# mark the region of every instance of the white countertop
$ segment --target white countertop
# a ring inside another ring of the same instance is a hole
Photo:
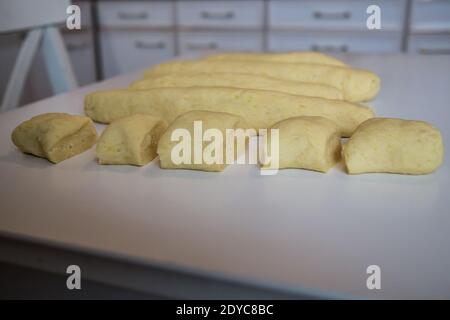
[[[0,231],[105,253],[176,266],[294,290],[307,288],[373,298],[450,298],[450,161],[447,155],[441,168],[434,174],[423,176],[409,176],[382,174],[348,176],[340,166],[325,174],[300,170],[284,170],[274,176],[260,176],[257,166],[232,166],[222,173],[162,170],[156,161],[141,168],[129,166],[101,166],[96,163],[93,149],[57,165],[52,165],[46,160],[22,154],[11,144],[10,135],[15,126],[34,115],[52,111],[83,113],[83,96],[91,91],[125,86],[142,74],[136,73],[116,78],[48,99],[0,115]],[[379,74],[382,80],[382,91],[372,105],[377,115],[425,120],[441,129],[444,141],[448,148],[450,137],[450,56],[434,56],[378,55],[374,56],[348,56],[344,59],[353,65],[368,68]],[[366,285],[366,267],[373,264],[381,266],[381,290],[367,290]]]

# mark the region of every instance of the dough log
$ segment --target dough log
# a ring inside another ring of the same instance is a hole
[[[160,64],[150,69],[145,72],[145,77],[149,77],[167,73],[183,73],[187,72],[192,73],[214,73],[218,72],[241,73],[266,76],[279,79],[293,81],[306,82],[331,86],[336,88],[342,91],[345,100],[354,102],[370,100],[375,97],[379,90],[380,86],[380,80],[378,76],[371,72],[365,70],[333,66],[327,65],[313,64],[270,62],[244,61],[225,61],[201,60],[198,61],[171,62]]]
[[[342,101],[292,95],[273,91],[215,87],[192,87],[190,88],[163,88],[144,90],[116,90],[95,92],[86,96],[85,103],[85,111],[87,115],[97,122],[108,123],[117,119],[137,113],[145,113],[159,117],[170,123],[178,116],[191,110],[218,111],[238,115],[245,119],[250,127],[255,129],[268,128],[275,123],[288,118],[298,116],[323,116],[335,122],[340,128],[343,136],[350,136],[359,124],[375,115],[370,108]]]
[[[310,83],[303,83],[294,81],[282,80],[268,77],[249,74],[229,73],[170,73],[135,81],[131,86],[132,89],[146,89],[168,87],[183,87],[202,86],[225,87],[231,87],[249,89],[256,89],[277,91],[287,93],[306,96],[319,97],[330,99],[343,100],[343,95],[341,91],[333,87],[326,85]]]
[[[160,158],[160,167],[166,169],[187,169],[207,171],[223,171],[227,166],[227,145],[226,143],[227,129],[246,129],[247,125],[242,117],[222,112],[196,111],[190,111],[176,118],[170,125],[159,141],[158,146],[158,154]],[[210,129],[218,130],[223,141],[217,140],[217,137],[212,138],[205,141],[202,134],[199,140],[195,140],[196,135],[194,131],[195,122],[197,122],[197,127],[201,122],[201,131],[204,135]],[[184,149],[177,149],[176,146],[182,144],[187,137],[177,136],[176,130],[182,129],[189,131],[189,139],[185,141],[190,151],[190,158]],[[235,148],[233,155],[239,154],[234,145],[230,143],[229,147]],[[201,152],[195,155],[195,143]],[[232,160],[236,160],[236,156],[233,156]],[[217,151],[221,150],[222,155]],[[184,154],[187,158],[182,158]],[[214,145],[217,141],[218,145]]]
[[[279,168],[298,168],[326,172],[339,161],[341,148],[340,138],[338,126],[332,121],[322,117],[311,117],[306,116],[290,118],[274,124],[271,129],[278,129],[279,141]],[[271,151],[270,145],[274,141],[269,134],[268,145]],[[271,166],[262,166],[266,168]]]
[[[308,63],[329,65],[340,66],[347,66],[346,64],[339,60],[331,56],[318,52],[308,52],[296,52],[274,53],[255,53],[245,52],[224,53],[211,55],[204,58],[207,60],[226,61],[235,60],[249,61],[272,62],[299,63]]]
[[[74,156],[92,147],[95,143],[97,138],[97,134],[92,122],[88,117],[68,114],[64,113],[46,113],[34,117],[22,123],[13,130],[12,135],[12,141],[22,152],[32,154],[36,156],[46,158],[53,163],[57,163]]]
[[[163,120],[147,114],[136,114],[114,121],[105,129],[100,138],[96,148],[96,155],[100,164],[128,164],[140,166],[145,165],[156,157],[156,151],[158,142],[160,137],[167,127],[167,123]]]
[[[367,121],[360,125],[348,142],[343,148],[343,156],[349,174],[354,174],[376,172],[382,172],[406,174],[427,174],[432,172],[440,166],[443,160],[444,149],[441,135],[438,129],[427,123],[422,121],[411,121],[398,119],[382,118],[375,118]]]

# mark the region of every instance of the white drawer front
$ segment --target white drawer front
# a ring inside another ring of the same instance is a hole
[[[143,2],[145,1],[123,1],[119,2],[107,1],[102,1],[98,3],[99,9],[99,17],[101,26],[106,27],[167,27],[173,25],[173,3],[170,1],[159,2],[153,1]]]
[[[180,54],[188,56],[207,53],[211,53],[225,51],[262,51],[263,47],[263,37],[262,32],[238,32],[240,33],[232,32],[182,32],[179,36],[179,42]]]
[[[96,81],[95,68],[95,60],[93,46],[93,38],[91,32],[79,32],[75,33],[71,32],[64,33],[64,38],[66,45],[75,74],[79,85],[86,85]]]
[[[368,5],[378,5],[381,10],[381,28],[384,30],[401,30],[403,25],[405,2],[402,0],[340,0],[342,1],[328,0],[275,1],[271,0],[269,8],[269,23],[272,28],[291,28],[344,30],[367,30],[366,22],[369,15],[366,12]]]
[[[262,27],[263,21],[263,1],[248,1],[181,1],[177,3],[178,22],[180,26],[185,27]]]
[[[431,54],[450,54],[450,35],[412,35],[409,39],[408,51],[412,53]]]
[[[127,72],[145,68],[157,63],[159,63],[174,56],[174,39],[172,34],[168,32],[128,31],[102,31],[101,36],[101,47],[104,72],[106,78]]]
[[[322,32],[304,32],[290,33],[272,31],[269,35],[268,43],[269,51],[284,51],[307,50],[330,52],[355,52],[368,53],[391,52],[400,52],[401,48],[401,34],[396,32],[375,33],[363,32],[341,32],[328,33]]]
[[[450,0],[413,0],[411,23],[411,31],[433,31],[450,30]]]

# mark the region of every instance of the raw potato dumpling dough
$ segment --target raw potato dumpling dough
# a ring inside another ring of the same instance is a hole
[[[194,110],[181,115],[174,120],[161,138],[158,145],[158,153],[160,160],[160,167],[166,169],[187,169],[207,171],[222,171],[227,167],[226,158],[226,129],[246,129],[247,125],[244,119],[238,116],[221,112],[200,111]],[[201,153],[200,158],[197,157],[199,163],[195,163],[194,128],[195,121],[201,121],[202,134],[205,134],[208,129],[214,129],[219,130],[222,136],[222,161],[217,161],[220,163],[211,163],[203,157],[206,150],[214,145],[215,138],[212,138],[211,141],[200,141]],[[177,159],[172,159],[172,152],[178,156],[183,155],[184,150],[182,151],[175,148],[185,141],[183,137],[176,136],[175,129],[185,129],[190,133],[191,141],[186,144],[190,146],[190,159],[182,163]],[[239,153],[233,143],[234,151],[234,155],[233,159],[235,159]],[[174,134],[174,141],[171,139]]]
[[[432,172],[440,166],[443,160],[444,149],[441,135],[438,129],[427,123],[422,121],[411,121],[398,119],[382,118],[375,118],[366,121],[360,125],[348,142],[343,148],[343,157],[345,161],[348,173],[353,174],[375,172],[382,172],[406,174],[427,174]]]
[[[308,63],[329,65],[342,66],[347,66],[346,64],[339,60],[333,57],[319,52],[304,51],[302,52],[292,52],[270,53],[262,53],[240,52],[233,52],[214,54],[206,57],[206,60],[217,60],[221,61],[236,60],[250,61],[271,62],[300,63]]]
[[[330,99],[343,100],[343,95],[341,91],[333,87],[325,85],[277,79],[259,75],[235,73],[168,73],[161,75],[147,78],[134,82],[130,87],[133,89],[143,89],[169,87],[184,87],[201,86],[228,87],[277,91],[292,94]]]
[[[284,120],[275,124],[271,129],[279,129],[279,168],[298,168],[326,172],[339,161],[341,148],[339,127],[332,121],[322,117],[310,116],[301,116]],[[270,145],[272,141],[269,135],[268,150],[271,150]]]
[[[72,115],[64,113],[46,113],[34,117],[22,123],[13,130],[12,137],[13,143],[23,152],[46,158],[53,163],[57,163],[74,156],[92,147],[95,143],[97,138],[97,134],[91,119],[84,116]]]
[[[97,145],[96,152],[97,157],[100,164],[128,164],[141,166],[146,164],[156,157],[157,144],[161,135],[167,127],[167,123],[159,118],[150,115],[142,114],[135,114],[112,122],[105,130],[102,134]]]

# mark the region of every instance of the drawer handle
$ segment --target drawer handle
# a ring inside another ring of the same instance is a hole
[[[80,51],[86,49],[90,47],[90,44],[87,42],[84,42],[80,43],[76,43],[78,44],[72,43],[68,43],[66,46],[68,51]]]
[[[313,51],[330,52],[348,52],[348,46],[346,45],[335,46],[331,45],[320,45],[314,44],[311,46],[311,50]]]
[[[429,49],[431,48],[421,48],[417,51],[421,54],[428,54],[432,55],[434,54],[438,55],[443,54],[450,54],[450,47],[449,49],[443,48]]]
[[[217,43],[211,42],[203,44],[188,43],[186,44],[186,48],[190,50],[216,50],[218,47]]]
[[[347,20],[351,18],[351,13],[350,11],[340,12],[327,12],[315,11],[314,13],[313,11],[313,16],[315,19],[328,20]]]
[[[234,18],[235,14],[233,11],[219,12],[214,12],[204,11],[202,12],[201,13],[201,18],[205,19],[216,20],[229,20]]]
[[[164,49],[166,48],[166,44],[165,43],[161,41],[157,42],[145,42],[140,40],[136,40],[138,41],[135,41],[135,47],[138,49]]]
[[[118,18],[124,20],[144,20],[148,18],[148,12],[126,13],[128,12],[118,12]]]

